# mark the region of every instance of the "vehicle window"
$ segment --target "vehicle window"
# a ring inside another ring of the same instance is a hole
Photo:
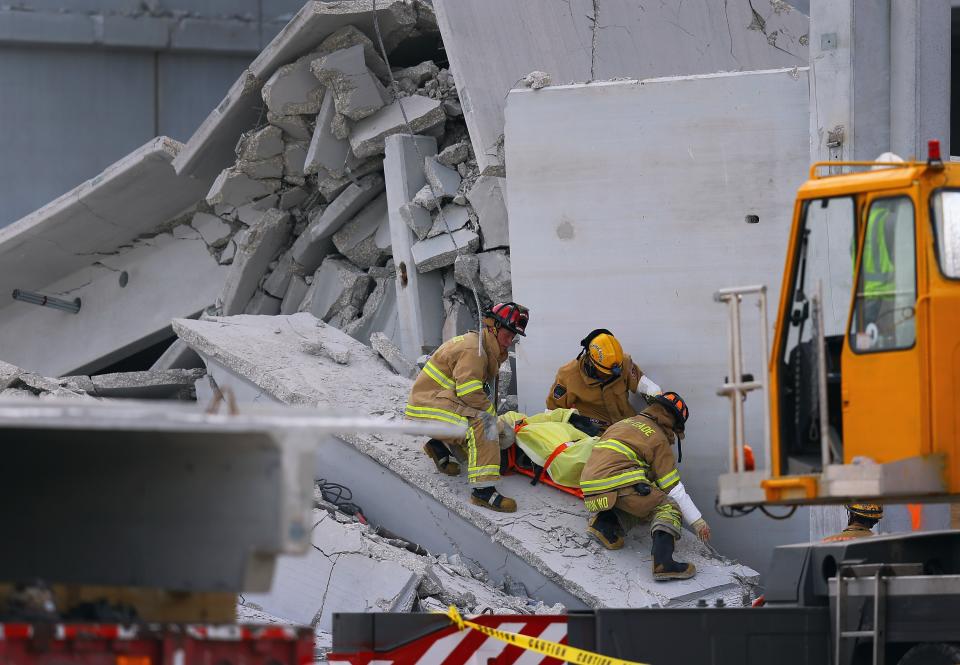
[[[852,289],[855,239],[855,206],[851,197],[810,200],[805,207],[804,222],[791,294],[790,327],[783,360],[788,361],[792,350],[799,344],[809,342],[814,332],[811,319],[810,298],[816,293],[818,282],[822,283],[825,336],[845,335],[847,310]]]
[[[948,278],[960,278],[960,191],[941,190],[935,193],[932,198],[932,203],[938,260],[941,272]]]
[[[913,346],[916,336],[915,320],[916,282],[914,234],[914,210],[912,202],[907,196],[874,200],[868,212],[854,307],[850,331],[850,346],[856,352],[874,352],[908,348]]]

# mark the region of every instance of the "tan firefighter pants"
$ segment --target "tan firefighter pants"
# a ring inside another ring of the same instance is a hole
[[[621,525],[627,532],[642,521],[652,517],[650,532],[661,530],[669,533],[676,538],[680,538],[682,520],[681,513],[675,501],[655,486],[650,485],[650,494],[643,496],[633,486],[620,488],[601,494],[585,496],[584,500],[586,508],[594,513],[610,509],[615,509]]]

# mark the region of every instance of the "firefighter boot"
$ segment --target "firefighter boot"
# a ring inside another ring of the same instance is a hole
[[[693,564],[674,561],[673,556],[675,544],[674,535],[662,530],[653,531],[653,578],[657,581],[665,581],[679,579],[688,579],[694,576],[696,570]]]
[[[601,543],[606,549],[615,550],[622,548],[624,544],[624,532],[616,515],[613,510],[605,510],[598,513],[591,518],[588,523],[587,531]]]
[[[457,476],[460,472],[460,467],[457,461],[454,460],[452,455],[444,443],[435,439],[430,439],[425,445],[423,449],[426,454],[435,463],[437,470],[441,473],[452,476]]]
[[[491,486],[489,487],[473,489],[471,493],[471,503],[500,512],[512,513],[516,511],[517,507],[516,500],[502,495],[496,491],[495,487]]]

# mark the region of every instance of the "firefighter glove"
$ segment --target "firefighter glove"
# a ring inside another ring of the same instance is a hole
[[[591,436],[598,436],[602,431],[601,427],[589,418],[576,413],[570,415],[568,422],[577,429]]]
[[[699,539],[704,542],[708,542],[711,537],[711,531],[709,526],[702,517],[694,522],[691,526]]]
[[[494,415],[487,412],[483,412],[480,417],[483,427],[485,439],[491,441],[498,441],[499,435],[497,419]]]

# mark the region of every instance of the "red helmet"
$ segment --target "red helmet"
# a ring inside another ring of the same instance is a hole
[[[516,334],[525,336],[525,329],[529,320],[529,311],[527,308],[512,302],[506,303],[498,303],[492,306],[486,313],[487,316],[494,320],[496,326],[505,328]]]

